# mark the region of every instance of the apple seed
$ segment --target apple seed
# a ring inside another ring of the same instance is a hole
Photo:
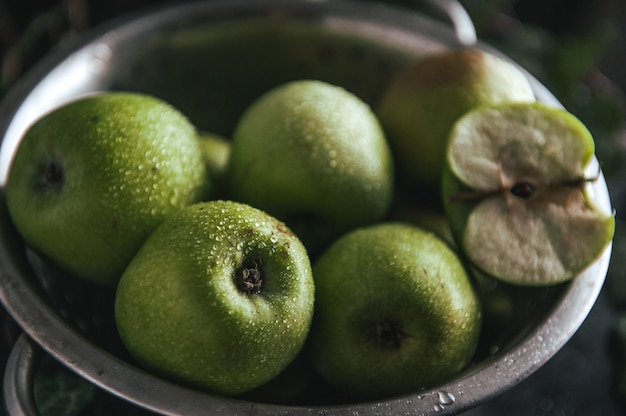
[[[518,183],[512,186],[509,190],[510,193],[516,197],[523,199],[529,199],[535,194],[535,189],[533,185],[527,182],[521,182],[523,183]]]

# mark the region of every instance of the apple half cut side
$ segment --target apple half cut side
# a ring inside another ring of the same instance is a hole
[[[580,120],[565,110],[546,106],[540,103],[511,103],[481,107],[469,112],[457,121],[451,133],[442,185],[445,210],[455,239],[470,262],[479,269],[495,278],[514,284],[533,286],[553,285],[573,279],[598,257],[612,240],[615,226],[614,215],[595,203],[592,184],[600,175],[599,165],[594,157],[595,145],[590,133]]]

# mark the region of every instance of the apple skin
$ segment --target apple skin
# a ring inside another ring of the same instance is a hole
[[[196,204],[174,214],[164,221],[147,240],[120,280],[115,301],[115,315],[119,333],[128,350],[140,363],[159,374],[188,385],[224,395],[241,394],[260,386],[276,376],[293,361],[300,352],[308,334],[314,306],[314,286],[309,258],[299,239],[281,222],[261,211],[245,204],[221,200]],[[259,270],[262,282],[249,293],[241,289],[239,280],[245,271]]]
[[[262,209],[286,222],[300,237],[311,252],[315,252],[342,233],[352,228],[382,219],[388,210],[393,194],[394,180],[393,161],[384,134],[370,107],[353,94],[340,87],[320,81],[300,80],[280,85],[258,98],[243,114],[234,133],[228,174],[232,198]]]
[[[154,97],[138,94],[109,92],[83,97],[55,109],[34,123],[25,134],[12,163],[6,185],[6,197],[9,213],[17,229],[27,243],[49,260],[68,272],[99,285],[114,286],[125,268],[150,232],[171,213],[207,197],[211,186],[201,154],[194,126],[176,109]]]
[[[442,171],[445,163],[445,154],[449,133],[457,119],[471,109],[487,104],[513,101],[520,102],[535,102],[534,93],[525,74],[511,63],[489,53],[476,49],[463,49],[435,53],[415,62],[397,74],[383,93],[376,109],[377,114],[388,138],[396,163],[396,168],[401,178],[410,186],[417,184],[439,192]]]
[[[198,138],[212,186],[210,199],[228,199],[228,183],[226,175],[228,163],[230,158],[231,146],[231,141],[220,135],[210,132],[204,131],[199,133]]]
[[[313,270],[316,287],[316,307],[307,350],[315,367],[327,382],[354,399],[370,400],[414,392],[447,380],[462,370],[469,362],[476,348],[481,327],[481,307],[477,295],[459,258],[444,242],[433,234],[415,226],[403,223],[381,223],[353,231],[339,239],[323,253],[314,264]]]

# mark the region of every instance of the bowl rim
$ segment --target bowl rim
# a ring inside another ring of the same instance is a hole
[[[285,406],[252,402],[212,395],[169,382],[131,365],[99,348],[69,326],[44,300],[39,290],[24,275],[32,274],[27,265],[16,257],[18,248],[11,244],[15,232],[8,218],[2,190],[0,211],[0,301],[19,326],[45,351],[71,370],[110,393],[145,409],[168,415],[183,414],[188,415],[224,412],[243,414],[335,414],[339,415],[368,414],[406,414],[437,415],[454,414],[483,402],[518,383],[534,372],[562,348],[578,329],[595,303],[606,278],[611,251],[610,244],[594,263],[577,278],[565,285],[558,301],[544,318],[514,346],[501,355],[494,355],[450,382],[412,394],[381,401],[314,407]],[[368,3],[369,10],[357,2],[334,2],[314,0],[214,0],[210,2],[193,2],[181,5],[161,7],[124,16],[101,26],[77,42],[54,50],[19,81],[0,103],[0,133],[3,148],[15,116],[51,72],[68,59],[87,49],[92,48],[114,33],[118,41],[151,25],[171,22],[183,15],[227,9],[236,11],[238,7],[266,7],[279,4],[286,7],[323,7],[353,13],[354,18],[391,19],[414,31],[427,31],[430,36],[444,37],[451,46],[457,46],[452,29],[446,25],[418,15],[410,15],[386,5]],[[528,76],[539,99],[552,105],[562,107],[556,98],[537,80],[521,67]],[[604,176],[592,185],[602,206],[610,210],[610,201]],[[475,46],[502,56],[496,49],[480,42]]]

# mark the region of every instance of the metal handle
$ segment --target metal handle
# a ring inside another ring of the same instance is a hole
[[[449,21],[452,25],[457,38],[461,44],[468,46],[476,45],[477,39],[477,35],[475,27],[471,18],[463,6],[456,0],[419,0],[420,3],[429,8],[435,13],[441,17]]]
[[[22,333],[14,345],[12,349],[5,368],[3,390],[5,406],[8,414],[12,416],[39,416],[40,414],[37,408],[34,397],[33,386],[34,377],[36,366],[41,350],[26,334]]]

